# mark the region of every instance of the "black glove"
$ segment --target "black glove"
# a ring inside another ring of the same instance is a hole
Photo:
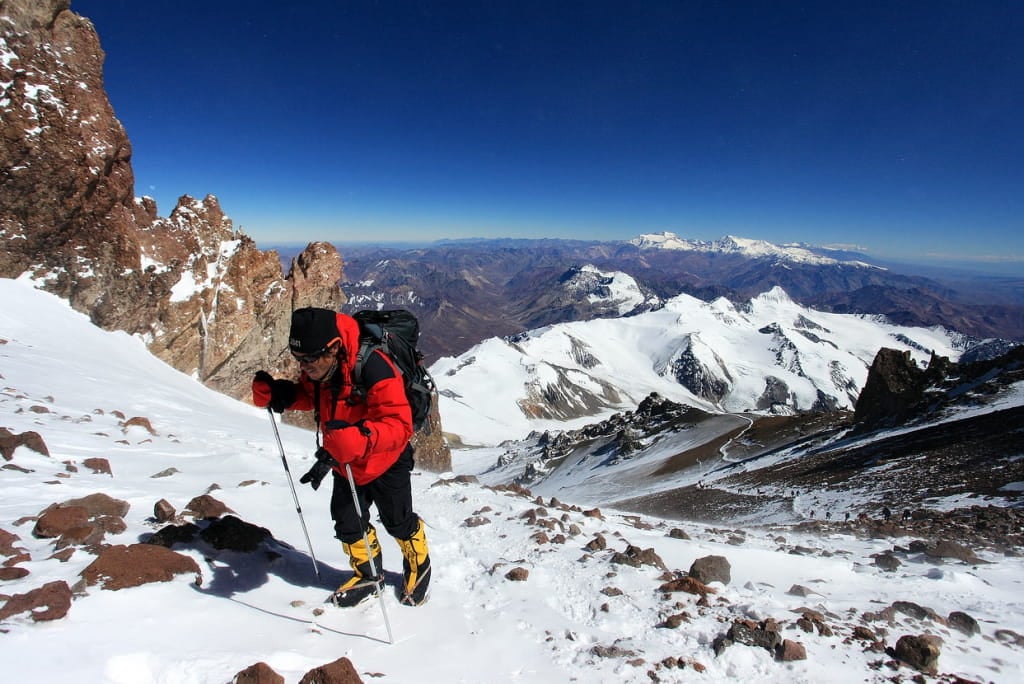
[[[300,478],[300,483],[305,484],[309,483],[315,491],[318,489],[323,479],[332,469],[336,462],[327,450],[323,448],[319,448],[316,453],[316,461],[309,471]]]
[[[255,399],[258,393],[269,393],[269,403],[265,404],[269,406],[274,412],[281,413],[295,402],[296,387],[291,381],[273,378],[269,373],[263,370],[256,372],[253,383],[253,394]]]

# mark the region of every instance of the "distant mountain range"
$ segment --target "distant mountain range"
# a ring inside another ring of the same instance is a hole
[[[666,301],[683,293],[708,302],[722,296],[737,304],[780,286],[794,301],[820,311],[882,315],[895,324],[911,326],[941,326],[978,338],[1024,339],[1024,283],[1020,278],[928,277],[900,272],[857,253],[804,245],[779,245],[738,237],[726,237],[712,242],[686,240],[670,233],[640,236],[627,242],[510,239],[446,241],[416,247],[338,246],[344,260],[342,288],[349,300],[344,308],[406,307],[423,319],[423,347],[430,362],[443,356],[458,355],[486,338],[509,336],[554,323],[629,315],[657,309]],[[283,260],[289,260],[296,250],[279,248]]]

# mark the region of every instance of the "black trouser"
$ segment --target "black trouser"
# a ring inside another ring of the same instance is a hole
[[[414,465],[412,445],[407,445],[398,460],[385,472],[369,483],[355,486],[362,517],[360,521],[354,504],[350,485],[345,475],[334,472],[334,485],[331,502],[331,514],[335,524],[336,537],[344,543],[351,544],[361,540],[370,520],[369,508],[371,504],[375,504],[384,527],[391,536],[400,539],[409,539],[416,530],[419,519],[413,508],[410,475]]]

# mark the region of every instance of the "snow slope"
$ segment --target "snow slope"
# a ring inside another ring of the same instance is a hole
[[[971,638],[942,625],[898,615],[892,623],[865,622],[891,646],[901,634],[938,633],[944,640],[939,670],[977,681],[1020,681],[1024,676],[1024,651],[993,636],[1001,629],[1024,633],[1024,560],[983,554],[990,565],[907,563],[896,572],[882,572],[869,557],[902,540],[868,540],[763,530],[728,531],[604,512],[604,520],[546,500],[546,515],[530,499],[470,484],[435,485],[439,476],[418,472],[413,477],[416,508],[427,523],[435,574],[430,602],[421,608],[402,608],[390,594],[384,597],[395,640],[390,644],[378,602],[314,618],[312,610],[341,578],[346,565],[327,513],[329,493],[300,487],[298,493],[324,580],[317,582],[266,413],[214,393],[150,356],[139,339],[101,331],[65,303],[24,283],[0,279],[0,424],[15,433],[39,431],[52,457],[19,446],[11,462],[28,471],[0,469],[0,527],[16,534],[33,559],[20,565],[32,574],[0,585],[0,594],[21,594],[54,579],[72,583],[94,557],[79,548],[65,563],[51,558],[54,544],[31,536],[31,519],[50,504],[101,491],[131,503],[125,533],[108,536],[109,543],[132,544],[156,529],[150,518],[154,503],[164,497],[180,510],[192,497],[209,491],[249,522],[271,529],[284,556],[270,563],[250,554],[208,554],[197,548],[176,549],[194,558],[204,572],[199,588],[187,579],[112,592],[93,587],[75,600],[66,619],[39,624],[19,615],[0,625],[0,656],[6,681],[30,683],[68,680],[120,684],[225,682],[256,661],[265,661],[292,684],[311,668],[348,655],[367,682],[649,682],[654,670],[659,681],[880,682],[915,673],[876,665],[889,659],[849,637],[863,616],[899,600],[920,602],[942,615],[961,609],[979,620],[983,634]],[[688,593],[662,598],[660,569],[611,564],[609,558],[628,544],[654,549],[670,569],[686,570],[696,558],[714,554],[729,558],[733,576],[703,608]],[[786,638],[804,643],[808,659],[781,664],[763,649],[735,644],[716,657],[710,645],[738,617],[781,620]],[[293,474],[304,472],[310,461],[312,435],[285,425],[280,429]],[[806,606],[823,613],[835,637],[796,629],[793,610]],[[473,474],[492,462],[486,451],[463,451],[455,454],[456,471]],[[109,459],[113,476],[95,474],[80,465],[89,456]],[[156,434],[128,427],[115,412],[149,418]],[[401,569],[397,546],[384,538],[385,569],[393,573]],[[685,610],[690,619],[675,629],[655,626]],[[600,533],[610,549],[589,553],[582,547]],[[565,543],[537,544],[535,533],[565,534]],[[508,581],[504,575],[515,566],[529,570],[526,582]],[[556,529],[544,530],[521,517],[532,510]],[[803,598],[787,593],[794,583],[814,589]],[[669,656],[685,661],[683,669],[658,665]],[[668,537],[671,527],[682,528],[691,540]],[[473,418],[444,415],[446,424]],[[152,477],[170,468],[178,470],[169,477]],[[490,522],[468,526],[475,517]]]

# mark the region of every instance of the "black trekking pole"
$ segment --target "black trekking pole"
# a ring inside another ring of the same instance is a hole
[[[345,462],[345,469],[357,515],[361,525],[363,517],[352,472],[349,463]],[[365,526],[362,533],[364,543],[369,561],[370,571],[373,576],[377,577],[377,572],[371,547],[370,546]],[[394,641],[390,624],[386,610],[383,590],[378,593],[380,600],[380,604],[389,639],[389,643],[393,645]],[[383,568],[381,568],[381,580],[383,583]]]
[[[318,582],[322,582],[317,560],[315,556],[294,485],[276,421],[274,417],[272,409],[268,406],[267,410],[273,429],[284,468],[294,501],[296,509],[313,563],[315,572]]]

